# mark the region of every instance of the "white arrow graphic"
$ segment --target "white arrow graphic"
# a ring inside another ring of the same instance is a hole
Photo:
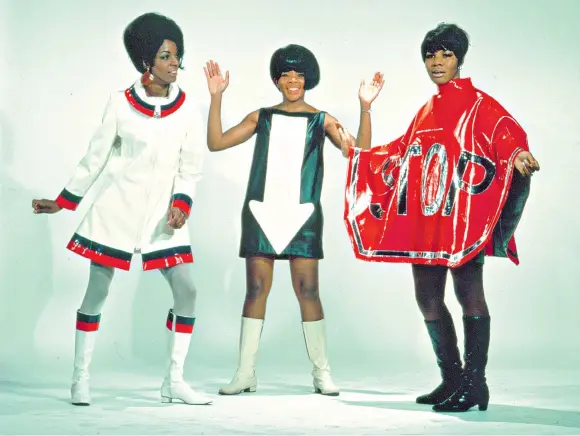
[[[277,254],[281,254],[314,211],[314,205],[310,203],[300,204],[301,173],[305,146],[307,126],[308,121],[306,117],[297,117],[274,114],[272,116],[263,202],[251,200],[248,205]]]

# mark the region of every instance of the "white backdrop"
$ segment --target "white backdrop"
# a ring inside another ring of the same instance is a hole
[[[129,21],[143,12],[158,11],[175,19],[185,32],[185,67],[178,80],[206,117],[209,100],[202,68],[207,59],[215,59],[232,74],[223,107],[224,128],[230,127],[253,109],[277,103],[280,97],[269,79],[268,64],[273,50],[292,42],[308,46],[318,57],[322,75],[321,84],[307,95],[308,102],[335,115],[354,133],[358,127],[357,89],[361,78],[383,70],[387,82],[373,110],[373,144],[384,143],[403,133],[417,109],[435,90],[424,70],[418,49],[425,33],[442,21],[455,22],[467,30],[472,42],[462,74],[473,78],[474,84],[498,99],[523,124],[542,169],[533,179],[531,196],[516,236],[521,259],[519,268],[504,260],[487,259],[485,270],[486,290],[493,320],[490,366],[567,369],[580,364],[578,251],[579,247],[576,154],[580,141],[580,80],[578,4],[575,0],[526,0],[447,1],[296,0],[292,2],[214,0],[210,2],[129,0],[122,1],[56,0],[48,3],[31,0],[4,0],[0,9],[0,30],[3,65],[0,77],[0,361],[5,375],[27,364],[48,368],[71,368],[75,312],[80,303],[88,277],[88,262],[64,249],[89,203],[88,197],[76,213],[62,212],[54,216],[32,216],[30,204],[33,197],[55,198],[70,177],[99,121],[109,92],[126,87],[137,78],[122,45],[122,31]],[[330,355],[337,381],[349,371],[428,367],[434,372],[434,358],[413,294],[409,265],[367,264],[354,259],[342,219],[346,160],[327,142],[323,203],[325,214],[325,259],[321,265],[321,292],[328,322]],[[191,231],[196,255],[195,272],[199,292],[197,330],[188,367],[220,367],[220,377],[229,378],[235,368],[240,315],[245,289],[244,261],[238,258],[240,213],[253,146],[253,139],[235,149],[206,156],[205,173],[193,210]],[[168,287],[157,272],[141,273],[138,256],[130,273],[118,271],[103,313],[101,335],[95,359],[95,366],[150,365],[158,368],[163,358],[164,320],[171,301]],[[290,366],[306,370],[308,365],[301,335],[299,312],[290,284],[287,261],[277,263],[260,356],[260,366]],[[459,308],[449,287],[448,301],[461,332]]]

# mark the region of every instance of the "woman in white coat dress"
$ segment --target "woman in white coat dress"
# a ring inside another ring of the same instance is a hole
[[[66,248],[91,261],[89,283],[82,303],[77,313],[74,368],[71,391],[72,405],[89,405],[91,400],[89,389],[89,367],[99,326],[102,308],[107,297],[115,269],[128,270],[134,252],[142,253],[142,270],[159,269],[170,285],[174,299],[174,306],[169,312],[166,325],[169,336],[169,359],[167,373],[161,388],[162,402],[178,400],[188,404],[210,404],[211,400],[193,391],[183,379],[183,369],[195,321],[196,290],[192,282],[190,269],[193,259],[187,223],[197,183],[201,177],[202,158],[205,145],[203,127],[186,95],[175,83],[184,53],[183,32],[173,20],[158,14],[149,13],[136,18],[124,31],[124,42],[131,61],[142,76],[128,89],[112,93],[106,106],[101,124],[92,138],[88,150],[68,183],[55,200],[33,200],[33,213],[54,213],[64,209],[75,210],[109,162],[111,168],[110,175]]]

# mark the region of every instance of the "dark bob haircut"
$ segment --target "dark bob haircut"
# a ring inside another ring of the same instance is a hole
[[[180,60],[180,69],[184,51],[183,33],[181,29],[174,21],[167,17],[156,13],[146,13],[133,20],[126,28],[123,35],[124,43],[127,52],[135,68],[141,73],[146,72],[146,66],[152,67],[157,53],[165,40],[173,41],[177,47],[177,54]]]
[[[440,23],[436,28],[427,32],[421,46],[421,53],[423,61],[425,61],[427,53],[434,53],[440,50],[448,50],[453,51],[458,60],[458,66],[462,65],[469,46],[469,39],[467,33],[455,24]]]
[[[275,51],[271,58],[270,65],[270,75],[272,80],[276,81],[280,79],[283,72],[294,71],[303,73],[305,77],[305,89],[308,90],[312,89],[318,85],[320,78],[320,72],[318,63],[313,53],[305,47],[298,45],[290,44]]]

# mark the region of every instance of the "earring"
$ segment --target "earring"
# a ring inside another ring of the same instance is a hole
[[[147,67],[147,69],[145,73],[141,76],[141,82],[143,86],[147,86],[151,85],[154,79],[154,75],[150,72],[150,67]]]

